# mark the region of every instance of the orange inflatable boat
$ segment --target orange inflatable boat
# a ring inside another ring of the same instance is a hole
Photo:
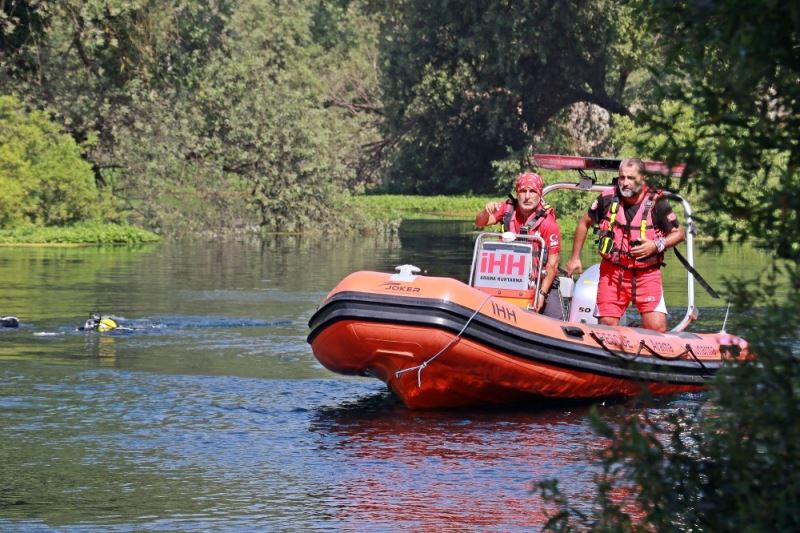
[[[409,408],[438,408],[535,402],[544,399],[579,399],[628,397],[640,394],[644,385],[655,395],[701,390],[726,359],[749,358],[747,342],[727,333],[691,333],[683,330],[698,314],[694,307],[693,278],[689,273],[689,303],[685,319],[667,334],[636,327],[599,325],[593,315],[598,266],[587,269],[575,283],[571,278],[561,278],[564,321],[528,311],[537,290],[528,286],[532,240],[541,237],[510,234],[482,233],[477,238],[469,282],[418,275],[419,268],[403,264],[395,274],[363,271],[350,274],[333,289],[310,320],[308,340],[316,357],[325,367],[337,373],[375,377],[385,382]],[[688,256],[691,262],[691,210],[681,197],[671,195],[685,205]],[[574,164],[615,166],[607,160],[572,158]],[[553,188],[578,188],[573,184],[558,184],[547,187]],[[604,190],[592,181],[584,190]],[[558,168],[564,168],[564,156],[558,156]]]

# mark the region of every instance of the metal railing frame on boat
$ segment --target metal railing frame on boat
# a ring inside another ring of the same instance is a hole
[[[539,258],[537,271],[532,271],[535,282],[534,286],[536,302],[537,304],[540,297],[541,273],[544,266],[544,258],[546,250],[545,242],[538,231],[531,234],[519,234],[511,232],[498,233],[494,232],[482,232],[476,237],[473,253],[473,258],[469,278],[469,285],[474,286],[474,278],[476,271],[476,265],[479,259],[479,251],[484,240],[488,238],[508,243],[518,241],[535,242],[539,244]]]
[[[693,248],[693,240],[696,232],[692,216],[692,208],[686,199],[676,193],[668,191],[662,191],[667,198],[679,201],[683,207],[685,220],[685,229],[686,259],[688,264],[694,267]],[[583,175],[579,183],[560,182],[548,185],[543,190],[543,197],[556,190],[572,190],[580,192],[596,192],[600,193],[614,189],[615,185],[603,185],[595,184],[593,179],[588,176]],[[697,318],[697,309],[695,305],[695,295],[693,274],[687,270],[687,310],[682,320],[668,332],[675,333],[683,331],[692,322]]]

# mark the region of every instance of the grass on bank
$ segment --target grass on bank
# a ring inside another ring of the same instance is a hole
[[[0,230],[0,245],[87,245],[96,244],[103,245],[140,244],[159,241],[160,237],[154,233],[129,225],[102,223],[82,223],[71,226],[59,227],[30,227]]]
[[[348,208],[361,213],[368,219],[382,222],[408,220],[435,220],[472,222],[479,211],[490,201],[504,201],[500,195],[470,196],[427,196],[379,194],[352,196],[348,202]],[[0,246],[39,245],[65,246],[74,245],[124,245],[139,244],[159,241],[161,237],[154,233],[129,225],[93,222],[61,227],[28,227],[12,229],[0,229]],[[564,206],[554,205],[561,227],[563,235],[570,235],[577,219],[569,214]]]
[[[352,197],[353,206],[370,218],[380,220],[405,219],[471,220],[475,218],[476,213],[485,206],[487,202],[499,200],[494,196],[423,196],[380,194],[378,195],[362,195]]]
[[[359,210],[369,218],[382,221],[419,219],[434,220],[461,220],[472,223],[477,213],[490,201],[504,201],[500,195],[486,196],[424,196],[381,194],[353,196],[351,200],[353,208]],[[559,202],[553,203],[563,235],[571,235],[581,215],[588,206],[565,197]],[[548,202],[552,201],[548,195]]]

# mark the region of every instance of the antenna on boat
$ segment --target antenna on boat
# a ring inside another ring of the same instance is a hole
[[[729,314],[730,307],[731,303],[729,300],[728,303],[725,316],[722,327],[720,331],[720,333],[726,333],[725,329]]]

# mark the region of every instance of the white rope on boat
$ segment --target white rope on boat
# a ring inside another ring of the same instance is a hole
[[[729,300],[728,303],[725,316],[722,327],[720,331],[720,333],[726,333],[726,332],[725,328],[727,323],[731,303]]]
[[[417,374],[418,388],[421,388],[421,373],[427,366],[459,340],[464,332],[471,322],[478,314],[482,308],[492,297],[490,294],[478,307],[470,317],[456,336],[452,339],[437,353],[419,365],[401,370],[395,372],[395,377],[397,378],[406,373],[417,370]]]

